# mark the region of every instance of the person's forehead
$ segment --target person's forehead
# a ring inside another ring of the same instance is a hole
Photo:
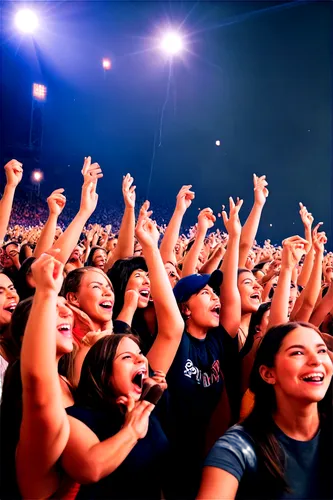
[[[313,347],[319,344],[325,344],[322,338],[315,329],[299,326],[287,334],[283,340],[282,345],[285,349],[294,344],[304,345],[304,347]]]
[[[110,284],[106,277],[101,273],[97,271],[90,270],[85,273],[84,274],[82,281],[83,281],[87,284],[94,282],[98,282],[103,284],[105,286],[110,286]]]
[[[0,273],[0,286],[7,287],[13,285],[12,281],[4,274],[2,273]]]
[[[117,348],[117,355],[118,355],[124,352],[132,352],[136,353],[140,352],[140,348],[138,344],[131,339],[126,337],[124,337],[120,342]]]
[[[255,281],[255,279],[253,273],[249,271],[244,271],[239,275],[239,279],[241,283],[242,282],[249,279],[253,281]]]

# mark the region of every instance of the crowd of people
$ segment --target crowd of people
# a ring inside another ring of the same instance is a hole
[[[38,210],[38,221],[32,223],[26,203],[17,204],[13,197],[23,175],[23,165],[15,159],[5,165],[6,183],[0,203],[0,242],[1,248],[0,297],[1,441],[1,498],[114,499],[196,499],[268,498],[333,499],[333,401],[332,397],[333,353],[333,253],[325,253],[326,236],[305,206],[299,205],[305,234],[289,236],[277,247],[268,240],[261,246],[255,241],[261,215],[269,195],[266,177],[253,175],[254,204],[242,228],[239,217],[244,200],[229,198],[229,207],[221,211],[225,232],[214,229],[216,218],[211,208],[202,209],[190,231],[181,235],[182,221],[195,196],[191,184],[180,187],[173,214],[167,224],[155,223],[148,199],[136,210],[136,189],[130,173],[123,177],[122,190],[124,208],[118,224],[105,209],[98,223],[87,224],[98,204],[97,186],[103,176],[102,168],[88,157],[83,162],[80,208],[60,225],[58,219],[67,204],[63,189],[54,190],[47,199],[48,213]]]

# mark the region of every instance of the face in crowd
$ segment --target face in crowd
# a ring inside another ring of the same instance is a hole
[[[195,324],[198,328],[207,329],[214,328],[219,326],[219,320],[221,305],[219,297],[209,285],[207,285],[197,293],[192,295],[188,301],[182,305],[182,313],[186,319],[187,325]]]
[[[111,320],[112,316],[114,301],[114,292],[110,281],[104,272],[96,268],[87,268],[89,267],[71,271],[68,275],[65,281],[65,291],[68,302],[84,311],[95,324],[97,328]]]
[[[12,315],[19,301],[19,297],[13,284],[11,280],[4,274],[0,272],[0,328],[1,328],[10,323]]]

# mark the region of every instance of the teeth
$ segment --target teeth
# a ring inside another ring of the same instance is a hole
[[[59,329],[64,330],[70,330],[70,325],[60,325]]]
[[[112,303],[109,301],[104,301],[106,302],[102,302],[100,305],[100,306],[109,308],[112,307]]]
[[[143,297],[148,297],[149,296],[149,292],[145,290],[141,290],[143,291],[140,291],[140,295],[145,296]]]
[[[324,375],[321,373],[312,373],[307,375],[301,378],[304,380],[307,381],[313,381],[318,382],[323,380],[324,379]]]

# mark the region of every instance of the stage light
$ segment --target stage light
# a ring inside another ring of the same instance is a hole
[[[220,140],[216,140],[215,144],[217,145],[215,146],[220,146],[221,142],[220,144]]]
[[[166,34],[165,34],[161,42],[161,49],[166,53],[170,55],[174,55],[180,52],[183,48],[183,44],[181,36],[174,32],[170,32]]]
[[[47,88],[45,85],[34,83],[33,86],[33,90],[32,94],[34,99],[42,101],[45,101],[47,96]]]
[[[41,182],[41,181],[43,178],[43,173],[41,171],[35,170],[34,172],[33,170],[32,177],[33,181],[37,182],[37,183]]]
[[[104,58],[103,57],[102,66],[103,64],[103,69],[106,71],[111,69],[111,63],[110,59]]]
[[[33,33],[36,29],[38,26],[38,20],[37,16],[34,12],[29,9],[23,9],[19,11],[18,11],[15,17],[15,20],[16,26],[21,32],[26,33]]]

